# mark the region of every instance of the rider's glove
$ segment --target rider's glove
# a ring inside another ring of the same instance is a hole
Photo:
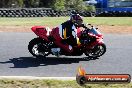
[[[90,30],[87,26],[87,24],[82,24],[82,27],[88,30]]]
[[[86,29],[87,29],[87,25],[86,24],[82,24],[82,27]]]

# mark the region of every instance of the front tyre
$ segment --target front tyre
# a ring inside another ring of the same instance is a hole
[[[85,55],[91,57],[99,57],[103,55],[106,51],[106,45],[104,44],[100,44],[98,45],[97,45],[92,49],[85,52]]]
[[[47,45],[45,41],[43,39],[39,38],[35,38],[33,39],[29,42],[28,49],[31,54],[36,57],[45,57],[49,54],[49,50]]]

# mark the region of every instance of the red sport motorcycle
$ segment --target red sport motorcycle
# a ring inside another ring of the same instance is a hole
[[[72,50],[69,51],[69,45],[65,42],[61,42],[63,41],[59,36],[59,28],[57,27],[52,29],[52,30],[47,27],[39,26],[35,26],[31,28],[33,32],[37,35],[37,37],[33,39],[29,42],[28,49],[31,54],[36,57],[45,57],[49,55],[50,54],[54,55],[58,57],[61,55],[70,56],[80,56],[84,54],[89,57],[99,57],[103,55],[106,51],[106,46],[103,41],[103,35],[97,30],[98,28],[93,27],[95,26],[90,25],[90,28],[83,29],[83,30],[79,28],[77,30],[77,35],[79,39],[78,42],[80,43],[75,46],[73,46]],[[91,30],[88,30],[89,29]]]

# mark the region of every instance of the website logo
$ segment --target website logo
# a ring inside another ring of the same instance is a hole
[[[79,85],[84,85],[86,83],[90,83],[88,84],[93,83],[130,83],[131,81],[131,76],[128,74],[86,74],[85,70],[81,67],[79,67],[78,70],[78,72],[76,76],[76,80]]]

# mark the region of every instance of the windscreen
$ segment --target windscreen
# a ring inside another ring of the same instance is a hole
[[[89,30],[89,33],[91,33],[95,35],[100,35],[101,33],[97,30],[95,29],[97,28],[91,28],[93,29]]]

